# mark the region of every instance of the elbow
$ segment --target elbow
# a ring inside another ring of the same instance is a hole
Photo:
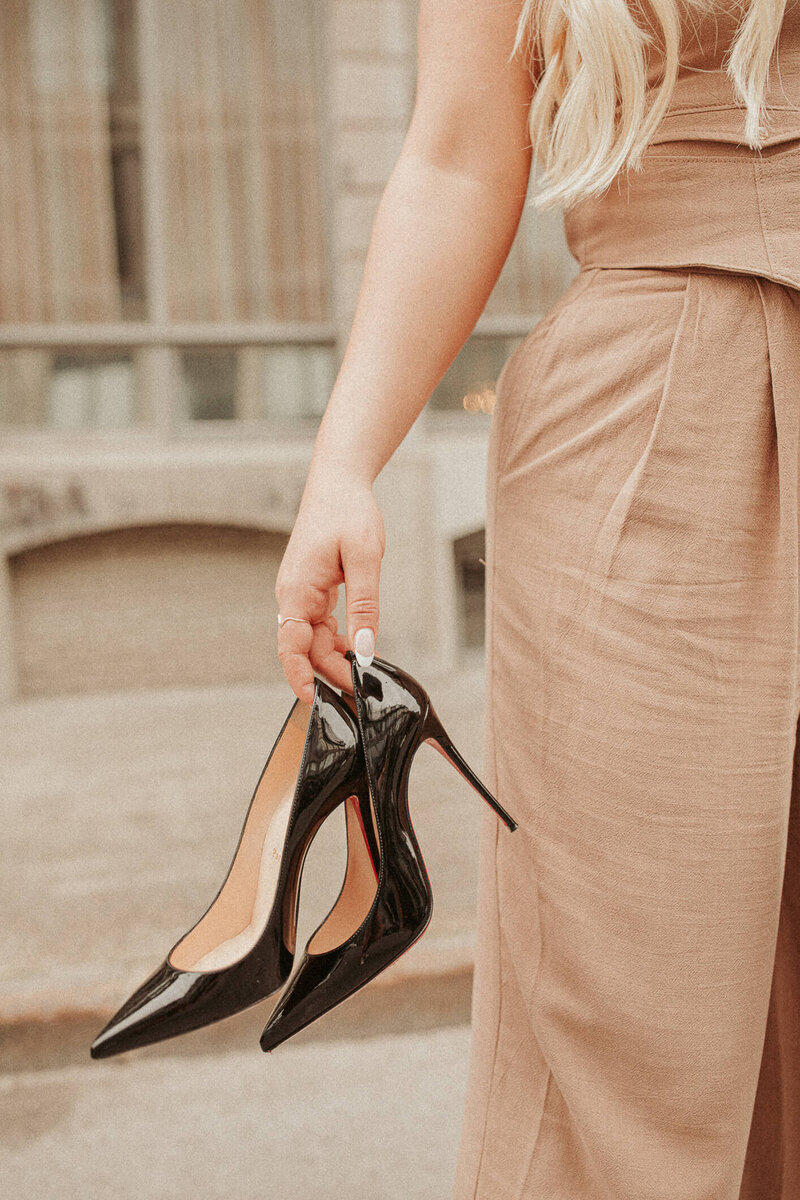
[[[455,107],[446,111],[428,112],[415,109],[401,153],[414,157],[439,170],[467,177],[485,187],[498,190],[507,196],[517,196],[522,204],[527,191],[532,163],[532,151],[526,123],[523,119],[512,129],[499,120],[494,127],[484,114],[477,120],[474,110]]]

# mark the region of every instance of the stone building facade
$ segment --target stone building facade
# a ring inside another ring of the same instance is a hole
[[[375,212],[403,140],[414,102],[416,0],[62,0],[57,6],[25,0],[8,11],[0,33],[5,95],[0,101],[0,148],[5,150],[4,236],[0,241],[0,693],[5,699],[283,678],[275,649],[274,579],[299,503],[316,428],[349,333]],[[560,219],[528,208],[500,279],[472,335],[374,487],[388,531],[381,585],[380,653],[410,666],[451,667],[465,648],[481,644],[485,458],[489,419],[475,397],[491,386],[507,356],[578,269],[564,245]],[[344,588],[337,613],[344,629]]]

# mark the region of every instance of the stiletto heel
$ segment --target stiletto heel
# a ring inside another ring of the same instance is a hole
[[[348,843],[348,872],[351,882],[307,944],[301,962],[284,989],[261,1036],[261,1049],[270,1051],[353,994],[408,950],[427,928],[433,911],[433,894],[426,866],[413,828],[408,807],[408,778],[414,755],[423,741],[431,741],[513,831],[517,825],[455,748],[438,717],[424,688],[409,674],[375,655],[368,668],[358,668],[354,654],[347,650],[353,676],[353,690],[365,764],[368,797],[359,793],[366,834],[374,821],[379,849],[377,878],[374,882],[355,862],[356,851],[363,856],[356,839]]]
[[[254,791],[234,856],[223,885],[201,919],[175,944],[159,968],[129,998],[91,1044],[91,1057],[102,1058],[188,1032],[228,1017],[268,997],[284,985],[293,967],[302,869],[309,846],[325,819],[343,802],[356,796],[359,821],[362,808],[369,812],[369,793],[357,720],[352,708],[323,680],[315,676],[314,699],[309,703],[296,699],[284,721]],[[371,822],[362,830],[367,853],[379,862],[379,846]]]
[[[459,772],[475,790],[494,810],[512,832],[518,828],[517,823],[500,804],[465,760],[453,743],[430,703],[429,704],[422,730],[422,738],[432,744]]]

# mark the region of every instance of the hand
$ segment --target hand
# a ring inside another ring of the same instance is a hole
[[[343,476],[340,468],[336,477],[332,471],[316,471],[309,475],[293,530],[280,565],[274,590],[280,616],[304,617],[310,622],[286,621],[278,630],[278,655],[289,684],[299,699],[312,702],[315,672],[340,689],[352,695],[351,667],[343,652],[349,648],[364,654],[366,666],[374,653],[379,614],[379,585],[381,561],[385,550],[385,526],[369,481]],[[347,610],[347,638],[339,633],[334,611],[341,583],[345,583]]]

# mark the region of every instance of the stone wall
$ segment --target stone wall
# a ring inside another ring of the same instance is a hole
[[[46,460],[35,454],[6,454],[0,465],[0,693],[5,699],[143,687],[266,681],[283,677],[276,652],[274,579],[295,518],[307,472],[310,447],[251,443],[201,444],[162,445],[105,456],[65,451]],[[375,481],[375,494],[383,516],[387,542],[381,573],[378,653],[414,669],[445,670],[458,656],[460,609],[454,541],[482,528],[485,446],[481,432],[468,430],[464,434],[405,441]],[[346,590],[342,586],[336,613],[341,632],[346,629]]]

